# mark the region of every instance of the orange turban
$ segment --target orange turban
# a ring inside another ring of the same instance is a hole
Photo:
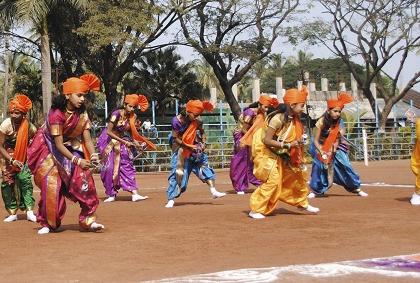
[[[147,96],[136,94],[129,94],[125,96],[124,101],[126,103],[134,107],[137,107],[143,112],[147,110],[149,105],[148,101],[146,97]]]
[[[138,106],[138,95],[136,94],[130,94],[126,95],[124,99],[124,103],[125,103],[129,104],[134,107]]]
[[[305,103],[307,98],[308,92],[305,86],[301,90],[295,89],[287,89],[283,99],[286,104],[303,103]]]
[[[353,101],[353,99],[351,95],[346,92],[340,92],[338,95],[338,99],[331,99],[327,100],[327,103],[328,109],[336,108],[337,107],[342,109],[343,107],[344,109],[344,105]]]
[[[138,105],[139,109],[143,112],[147,110],[149,106],[148,100],[147,100],[146,96],[142,95],[138,95]]]
[[[196,115],[201,115],[204,110],[211,112],[214,108],[212,104],[210,102],[206,101],[195,100],[191,100],[187,102],[186,107],[186,111],[192,113]]]
[[[17,110],[25,114],[32,108],[32,101],[25,95],[21,94],[17,94],[9,103],[9,112],[11,112],[15,110]]]
[[[66,80],[63,84],[63,93],[64,95],[73,94],[87,94],[90,90],[99,91],[100,89],[100,81],[98,77],[93,74],[86,74],[79,77],[81,78],[72,77]]]
[[[269,106],[276,107],[279,105],[277,98],[271,97],[267,95],[261,95],[258,102],[263,105],[265,106]]]

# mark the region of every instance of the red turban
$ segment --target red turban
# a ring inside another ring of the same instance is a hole
[[[303,103],[305,103],[307,99],[308,92],[305,86],[301,90],[295,89],[287,89],[283,99],[286,104]]]
[[[25,114],[32,108],[32,101],[25,95],[21,94],[17,94],[9,103],[9,111],[11,112],[15,110],[17,110]]]
[[[149,105],[148,101],[146,97],[147,96],[136,94],[129,94],[125,96],[124,102],[134,107],[137,107],[143,112],[147,110]]]
[[[277,98],[271,97],[267,95],[261,95],[259,99],[259,103],[265,106],[269,106],[276,107],[279,105]]]
[[[327,103],[328,109],[336,108],[337,107],[342,109],[343,107],[344,109],[344,105],[353,101],[353,99],[351,95],[346,92],[340,92],[338,95],[338,99],[331,99],[327,100]]]
[[[210,102],[206,101],[195,100],[191,100],[187,102],[186,107],[186,111],[192,113],[196,115],[201,115],[204,110],[211,112],[214,108],[214,107]]]
[[[64,95],[73,94],[87,94],[90,90],[99,91],[100,89],[100,81],[98,77],[93,74],[86,74],[80,77],[81,78],[72,77],[66,80],[63,84],[63,93]]]

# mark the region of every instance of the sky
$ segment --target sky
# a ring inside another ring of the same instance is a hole
[[[287,40],[283,38],[278,38],[272,48],[272,53],[277,54],[281,54],[285,57],[296,56],[299,50],[303,50],[307,53],[312,53],[314,58],[333,58],[334,54],[323,45],[311,46],[307,44],[301,44],[297,46],[294,46],[287,42]],[[420,71],[420,55],[416,55],[414,52],[409,54],[403,70],[402,71],[398,85],[399,88],[406,85],[416,72]],[[178,47],[177,50],[183,58],[184,62],[187,62],[201,56],[191,48],[185,47]],[[395,56],[384,66],[384,71],[391,75],[395,73],[399,66],[400,56]],[[307,14],[303,16],[302,20],[311,20],[315,18],[325,18],[322,12],[322,8],[318,6],[314,6]],[[363,60],[355,57],[351,59],[356,63],[364,65]],[[420,91],[420,83],[413,87],[416,90]],[[319,89],[320,89],[320,86],[315,86]],[[418,30],[420,32],[420,24]]]

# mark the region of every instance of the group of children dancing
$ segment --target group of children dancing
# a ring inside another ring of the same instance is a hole
[[[146,96],[135,94],[125,95],[123,107],[112,112],[108,123],[97,140],[97,153],[90,134],[91,125],[84,103],[86,93],[100,90],[100,81],[94,74],[87,74],[77,78],[69,78],[64,82],[61,94],[54,97],[52,105],[44,123],[38,130],[29,122],[28,113],[33,105],[28,97],[18,93],[9,103],[9,116],[0,126],[0,153],[5,161],[2,171],[3,181],[1,185],[2,196],[8,215],[3,222],[16,221],[18,208],[26,212],[27,220],[40,223],[39,234],[46,234],[59,229],[66,210],[65,198],[78,202],[81,208],[79,223],[81,231],[97,232],[105,227],[96,221],[95,212],[99,203],[91,169],[98,168],[105,190],[107,203],[115,201],[119,190],[131,192],[133,202],[149,198],[139,194],[136,182],[136,172],[133,162],[146,149],[156,150],[156,146],[137,132],[135,108],[146,111],[149,105]],[[250,184],[258,187],[250,196],[250,218],[261,219],[272,213],[281,201],[311,213],[318,213],[319,209],[308,204],[310,198],[323,196],[334,183],[341,185],[348,191],[363,197],[368,195],[360,189],[360,178],[351,166],[348,156],[349,146],[344,136],[345,128],[340,114],[345,104],[351,102],[352,97],[343,91],[335,98],[327,101],[328,109],[315,125],[317,129],[309,151],[313,158],[311,180],[307,187],[308,173],[305,163],[304,146],[308,142],[301,119],[308,92],[304,89],[287,89],[282,104],[275,98],[264,95],[256,102],[247,107],[240,116],[234,132],[234,154],[231,161],[230,172],[233,187],[239,195],[247,193]],[[171,169],[168,179],[167,200],[166,208],[174,208],[176,199],[186,190],[190,174],[194,173],[202,182],[207,184],[213,199],[222,197],[226,195],[215,188],[215,173],[209,164],[206,150],[206,137],[200,117],[203,111],[213,111],[213,105],[207,101],[189,100],[184,111],[172,118],[172,132],[168,141],[172,148]],[[35,216],[31,175],[35,176],[33,181],[41,190],[38,211]],[[412,159],[413,171],[417,174],[420,162],[419,138]],[[420,204],[420,178],[418,174],[415,191],[411,200],[411,204]],[[416,126],[418,139],[420,130],[419,120]]]

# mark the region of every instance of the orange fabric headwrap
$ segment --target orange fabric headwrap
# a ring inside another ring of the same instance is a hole
[[[263,105],[265,106],[269,106],[276,107],[279,105],[277,98],[271,97],[267,95],[261,95],[258,102]]]
[[[32,101],[25,95],[21,94],[17,94],[9,103],[9,111],[17,110],[25,114],[29,112],[29,111],[32,107]]]
[[[125,96],[124,101],[126,103],[134,107],[137,107],[143,112],[147,110],[149,106],[148,100],[147,100],[146,96],[139,94],[129,94]]]
[[[66,80],[63,84],[63,93],[64,95],[73,94],[80,94],[78,93],[87,94],[90,90],[99,91],[100,89],[100,81],[98,77],[93,74],[86,74],[79,77],[81,78],[72,77]]]
[[[195,100],[191,100],[187,102],[186,107],[186,111],[192,113],[196,115],[201,115],[204,110],[208,111],[212,111],[214,108],[212,104],[210,102],[206,101]]]
[[[136,94],[130,94],[126,95],[124,99],[124,103],[126,103],[134,107],[137,107],[138,105],[138,95]]]
[[[287,89],[283,99],[286,104],[303,103],[305,103],[307,99],[308,92],[305,86],[300,91],[297,89]]]
[[[327,103],[328,109],[335,108],[337,107],[342,109],[343,107],[344,109],[344,105],[353,101],[353,99],[351,95],[346,92],[340,92],[338,95],[338,99],[331,99],[327,100]]]

